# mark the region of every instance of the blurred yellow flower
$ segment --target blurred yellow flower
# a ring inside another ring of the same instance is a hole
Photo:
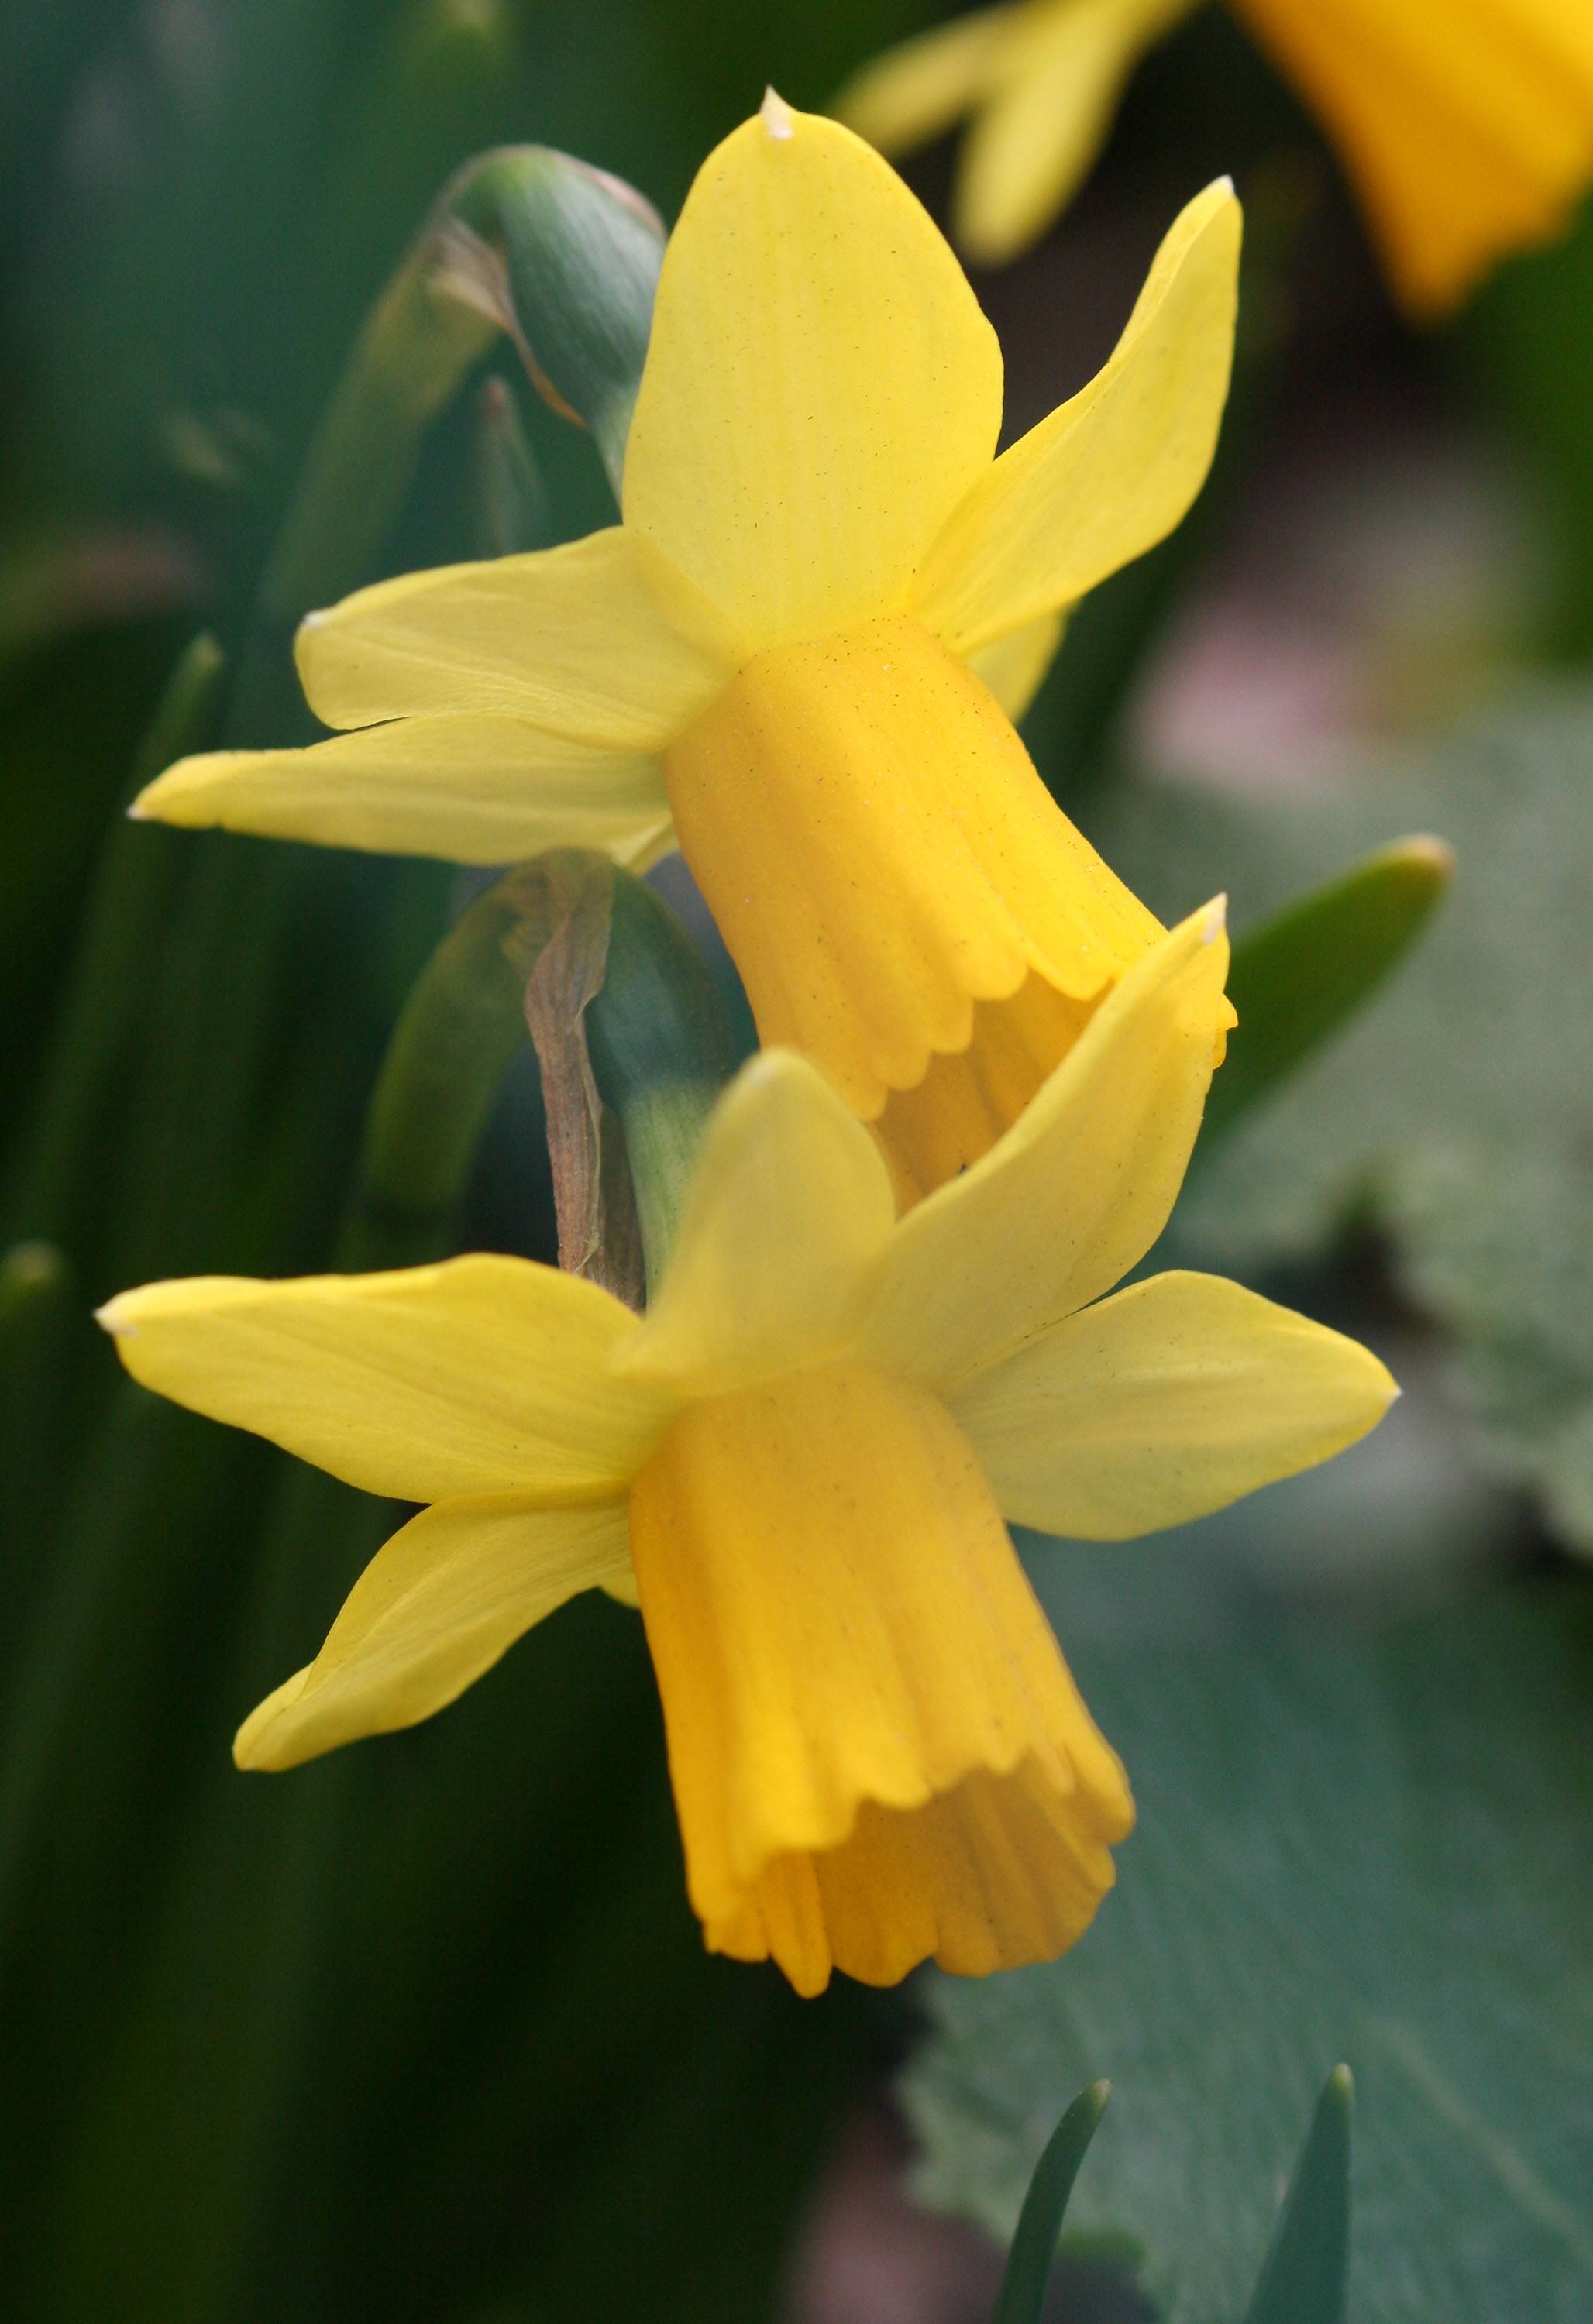
[[[1052,805],[1012,727],[1055,650],[1064,608],[1179,522],[1209,467],[1229,375],[1241,219],[1226,183],[1191,202],[1164,242],[1116,350],[1098,377],[996,459],[1004,383],[998,344],[947,243],[894,173],[847,129],[770,100],[703,165],[670,244],[625,468],[622,524],[565,548],[421,574],[370,587],[303,625],[299,666],[313,709],[345,733],[305,752],[217,754],[181,763],[144,792],[137,812],[167,820],[496,863],[560,843],[593,845],[644,864],[678,837],[744,977],[762,1037],[816,1058],[862,1119],[878,1120],[905,1191],[920,1193],[986,1149],[1060,1058],[1095,1004],[1161,928]]]
[[[241,1766],[276,1769],[439,1711],[561,1601],[592,1586],[639,1601],[658,1677],[692,1901],[712,1950],[778,1962],[801,1992],[821,1989],[834,1968],[884,1984],[929,1956],[969,1975],[1052,1956],[1090,1922],[1134,1814],[1123,1770],[1090,1720],[1010,1545],[1002,1517],[1064,1534],[1116,1539],[1196,1515],[1329,1456],[1374,1426],[1394,1391],[1384,1367],[1356,1344],[1217,1277],[1166,1273],[1103,1298],[1158,1235],[1179,1187],[1205,1100],[1227,959],[1219,907],[1190,919],[1131,967],[1035,1102],[980,1164],[897,1222],[878,1149],[810,1065],[777,1050],[750,1063],[713,1115],[659,1299],[642,1320],[588,1282],[513,1258],[473,1257],[401,1273],[270,1283],[214,1277],[155,1286],[115,1298],[101,1315],[134,1377],[205,1414],[251,1427],[367,1490],[431,1503],[374,1558],[314,1658],[245,1720],[235,1748]]]
[[[1587,0],[1229,0],[1229,5],[1320,113],[1340,149],[1399,296],[1419,316],[1451,307],[1501,257],[1560,232],[1593,176],[1593,8]],[[1010,260],[1039,236],[1070,199],[1104,141],[1124,83],[1144,51],[1200,5],[1200,0],[1021,0],[983,10],[908,42],[862,69],[838,98],[837,112],[884,152],[903,153],[971,115],[953,199],[954,236],[971,258],[991,265]]]

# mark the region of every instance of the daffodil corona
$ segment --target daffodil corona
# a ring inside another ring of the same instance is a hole
[[[245,1721],[235,1749],[241,1766],[277,1769],[441,1710],[561,1601],[592,1586],[639,1603],[659,1681],[691,1898],[710,1947],[741,1959],[773,1958],[807,1994],[839,1968],[868,1982],[893,1982],[926,1956],[969,1975],[1053,1956],[1088,1924],[1134,1816],[1124,1770],[1092,1723],[1011,1547],[1004,1518],[1071,1536],[1119,1538],[1199,1514],[1332,1454],[1375,1425],[1394,1390],[1382,1365],[1354,1343],[1218,1278],[1173,1272],[1104,1296],[1157,1237],[1182,1177],[1210,1074],[1227,956],[1219,911],[1211,907],[1140,954],[1015,1127],[975,1167],[898,1222],[878,1148],[812,1065],[777,1051],[749,1064],[712,1116],[658,1301],[643,1320],[586,1281],[512,1258],[471,1258],[395,1274],[263,1283],[219,1277],[158,1285],[116,1298],[101,1316],[134,1377],[201,1412],[252,1428],[369,1490],[430,1504],[384,1546],[357,1584],[318,1655]]]
[[[1229,0],[1230,6],[1317,109],[1339,146],[1398,294],[1419,315],[1449,308],[1501,257],[1561,231],[1593,173],[1593,10],[1585,0]],[[954,194],[954,234],[970,258],[1004,263],[1037,238],[1070,199],[1105,138],[1124,83],[1144,51],[1201,5],[1201,0],[1012,0],[931,30],[864,68],[837,101],[840,115],[888,153],[903,152],[972,115]]]
[[[679,839],[743,974],[764,1041],[796,1047],[820,1064],[860,1118],[878,1122],[904,1191],[917,1194],[988,1148],[1160,927],[1051,803],[1012,727],[1056,648],[1064,608],[1179,522],[1208,470],[1229,377],[1240,223],[1230,188],[1210,188],[1173,225],[1114,355],[1095,380],[996,459],[1003,373],[997,343],[946,242],[894,173],[849,130],[770,101],[703,165],[668,248],[625,469],[622,524],[568,547],[381,583],[304,624],[298,658],[310,703],[341,734],[308,751],[214,755],[181,763],[144,792],[136,812],[173,821],[496,863],[560,843],[601,846],[639,866]]]

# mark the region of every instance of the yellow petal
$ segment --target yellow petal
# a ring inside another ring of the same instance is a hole
[[[627,866],[644,867],[667,850],[672,836],[660,759],[612,752],[552,736],[524,720],[499,715],[434,715],[399,720],[299,750],[218,752],[181,761],[144,790],[131,810],[137,817],[396,853],[432,854],[457,862],[495,864],[517,861],[552,845],[599,848]]]
[[[882,152],[894,157],[940,135],[985,93],[991,66],[1014,29],[1029,12],[1017,5],[986,7],[904,41],[863,66],[842,88],[832,108],[834,115]]]
[[[1082,1538],[1122,1539],[1200,1516],[1333,1456],[1374,1428],[1398,1391],[1382,1362],[1356,1342],[1222,1278],[1179,1271],[1154,1277],[1069,1318],[959,1387],[951,1405],[989,1473],[1002,1509],[1011,1521]]]
[[[1066,619],[1064,611],[1051,611],[969,655],[968,663],[1014,724],[1022,719],[1035,696],[1060,645]]]
[[[1189,204],[1166,236],[1113,357],[1090,383],[1006,451],[966,497],[934,545],[912,593],[912,610],[957,652],[968,654],[1079,595],[1162,539],[1181,521],[1203,482],[1212,456],[1229,378],[1236,311],[1241,212],[1226,180]]]
[[[661,1294],[620,1360],[625,1370],[671,1381],[681,1392],[710,1393],[823,1359],[838,1349],[858,1309],[867,1269],[892,1229],[894,1210],[887,1174],[872,1140],[814,1067],[791,1053],[771,1049],[744,1066],[711,1118]]]
[[[551,733],[613,752],[653,753],[707,704],[739,658],[739,648],[676,575],[616,527],[560,548],[407,575],[365,589],[301,623],[296,648],[300,675],[311,708],[330,727],[348,728],[427,713],[495,714],[523,718]]]
[[[1585,0],[1234,0],[1235,7],[1322,115],[1345,156],[1399,292],[1412,310],[1425,315],[1452,305],[1501,255],[1547,239],[1567,226],[1579,197],[1593,180],[1593,11]]]
[[[882,1264],[860,1342],[890,1369],[949,1388],[1109,1289],[1147,1250],[1167,1221],[1199,1124],[1218,1034],[1228,1015],[1223,994],[1228,952],[1219,904],[1191,916],[1131,968],[1093,1017],[1065,1060],[1015,1124],[980,1162],[913,1210],[896,1228]]]
[[[234,1743],[234,1758],[245,1769],[282,1770],[363,1737],[409,1727],[448,1705],[495,1663],[521,1636],[575,1594],[597,1586],[623,1595],[629,1579],[628,1528],[624,1501],[545,1508],[508,1495],[449,1500],[422,1511],[384,1545],[357,1581],[314,1661],[269,1695],[243,1723]]]
[[[670,1407],[659,1390],[611,1374],[611,1357],[637,1324],[633,1314],[589,1282],[516,1258],[470,1256],[410,1270],[268,1282],[219,1277],[166,1282],[120,1295],[98,1312],[128,1371],[144,1385],[209,1417],[249,1428],[365,1490],[414,1501],[492,1492],[594,1494],[621,1489],[661,1427]]]
[[[945,239],[886,163],[846,128],[771,101],[703,164],[666,252],[646,364],[628,445],[624,494],[625,521],[665,555],[735,623],[753,650],[898,607],[922,555],[995,450],[1003,380],[998,346]]]
[[[960,153],[952,204],[953,240],[969,258],[986,265],[1005,264],[1038,239],[1071,198],[1095,160],[1112,122],[1124,84],[1144,51],[1197,5],[1195,0],[1032,0],[987,71],[980,105]]]
[[[899,617],[757,657],[665,757],[668,790],[681,844],[741,973],[764,1042],[798,1047],[817,1060],[861,1117],[879,1115],[890,1092],[921,1083],[932,1056],[968,1047],[976,1001],[1010,997],[1033,968],[1059,991],[1091,1000],[1162,932],[1050,799],[1011,724],[977,679],[915,623]]]
[[[1078,1934],[1112,1877],[1108,1849],[1133,1820],[1123,1771],[1090,1721],[1015,1557],[970,1447],[936,1398],[861,1366],[843,1361],[687,1408],[638,1477],[631,1499],[633,1554],[644,1619],[658,1674],[692,1901],[712,1946],[749,1958],[771,1952],[802,1992],[818,1991],[834,1966],[875,1982],[893,1980],[927,1955],[973,1972],[1050,1956]]]

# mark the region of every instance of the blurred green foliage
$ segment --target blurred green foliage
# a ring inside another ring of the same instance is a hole
[[[1031,1569],[1098,1718],[1134,1772],[1141,1828],[1122,1851],[1120,1883],[1083,1945],[1056,1964],[981,1983],[933,1980],[933,2033],[906,2084],[929,2194],[1007,2228],[1057,2090],[1111,2066],[1121,2097],[1094,2147],[1073,2210],[1084,2227],[1132,2235],[1167,2324],[1240,2316],[1276,2185],[1316,2082],[1335,2054],[1352,2058],[1361,2099],[1352,2313],[1366,2324],[1490,2324],[1508,2315],[1567,2324],[1585,2313],[1593,2258],[1585,2217],[1593,2067],[1585,2036],[1593,1935],[1586,1842],[1593,1791],[1583,1740],[1593,1647],[1593,1593],[1584,1580],[1534,1592],[1498,1591],[1359,1639],[1249,1628],[1192,1646],[1105,1633],[1093,1609],[1107,1592],[1141,1600],[1156,1591],[1158,1564],[1200,1555],[1199,1533],[1141,1546],[1036,1548]]]
[[[1462,1390],[1480,1425],[1479,1446],[1502,1475],[1530,1489],[1560,1541],[1584,1553],[1593,1547],[1593,1081],[1588,1071],[1585,1020],[1593,984],[1593,929],[1587,908],[1588,867],[1593,857],[1593,695],[1570,680],[1501,703],[1447,736],[1356,770],[1325,796],[1257,801],[1195,787],[1121,782],[1102,804],[1094,835],[1157,909],[1180,914],[1219,885],[1229,888],[1238,930],[1357,853],[1413,826],[1441,830],[1456,852],[1455,888],[1431,933],[1375,1006],[1217,1153],[1202,1150],[1176,1226],[1181,1251],[1196,1263],[1247,1271],[1300,1259],[1368,1227],[1388,1238],[1395,1277],[1416,1310],[1445,1325],[1458,1348]],[[1245,1069],[1244,1022],[1233,1040],[1235,1064]]]

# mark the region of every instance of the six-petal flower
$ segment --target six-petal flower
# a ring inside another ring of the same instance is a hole
[[[269,1283],[218,1278],[157,1285],[115,1298],[101,1315],[134,1377],[201,1412],[252,1428],[367,1489],[429,1503],[366,1568],[315,1658],[254,1711],[236,1739],[240,1764],[275,1769],[440,1710],[558,1603],[593,1585],[639,1601],[660,1685],[690,1895],[710,1947],[744,1959],[774,1958],[802,1992],[818,1991],[836,1965],[869,1982],[892,1982],[925,1956],[969,1974],[1051,1956],[1083,1931],[1112,1877],[1110,1849],[1133,1822],[1124,1771],[1092,1724],[1011,1547],[1003,1521],[1116,1539],[1198,1515],[1329,1456],[1375,1425],[1394,1389],[1381,1363],[1351,1342],[1225,1281],[1172,1272],[1105,1296],[1150,1247],[1170,1213],[1199,1124],[1223,1009],[1227,939],[1212,906],[1134,963],[1023,1116],[974,1167],[898,1221],[878,1148],[810,1065],[776,1051],[749,1064],[715,1110],[659,1297],[643,1320],[589,1284],[523,1259],[476,1257],[396,1274]]]
[[[303,625],[299,664],[311,706],[342,735],[306,751],[217,754],[181,763],[144,791],[136,812],[170,820],[494,863],[555,844],[595,844],[639,867],[678,837],[745,980],[762,1038],[815,1058],[860,1118],[877,1122],[903,1194],[918,1195],[984,1152],[1042,1083],[1113,982],[1162,930],[1050,800],[1010,723],[1039,683],[1070,604],[1178,523],[1206,475],[1228,384],[1240,215],[1226,181],[1191,201],[1167,236],[1114,355],[1093,381],[996,458],[1004,379],[998,346],[949,245],[895,173],[848,130],[771,100],[704,162],[669,245],[625,460],[622,524],[560,549],[412,575],[368,588]]]

